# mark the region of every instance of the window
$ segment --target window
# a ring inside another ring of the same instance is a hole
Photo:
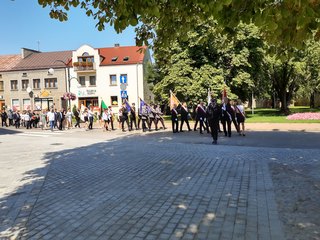
[[[85,52],[84,52],[81,57],[78,57],[78,62],[92,62],[93,64],[94,60],[94,56],[90,56],[89,53]]]
[[[12,105],[13,109],[21,110],[20,109],[19,99],[12,99]]]
[[[110,75],[110,85],[117,85],[117,82],[116,75]]]
[[[127,56],[123,58],[123,61],[128,61],[129,60],[129,56]]]
[[[11,80],[11,90],[18,90],[18,80]]]
[[[118,105],[118,96],[111,96],[111,105],[116,106]]]
[[[45,88],[57,88],[57,78],[46,78],[44,79],[45,81]]]
[[[40,79],[33,79],[33,89],[40,89]]]
[[[4,82],[2,81],[0,81],[0,91],[4,91]]]
[[[85,76],[79,76],[79,82],[81,86],[86,86],[85,81]]]
[[[112,57],[111,61],[113,62],[117,61],[118,57],[116,56],[114,57]]]
[[[28,88],[29,86],[29,80],[28,79],[24,79],[23,81],[22,79],[22,89],[24,90]]]
[[[96,86],[96,76],[91,76],[88,78],[90,78],[89,83],[90,81],[90,86]]]
[[[26,110],[30,110],[31,108],[31,103],[30,99],[23,99],[23,109]]]

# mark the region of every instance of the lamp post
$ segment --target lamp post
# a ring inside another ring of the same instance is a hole
[[[70,67],[68,65],[68,63],[67,63],[62,60],[55,60],[54,63],[59,62],[63,63],[65,66],[66,69],[67,67],[67,72],[66,81],[67,83],[66,88],[66,92],[70,92]],[[52,74],[54,73],[54,69],[50,68],[48,71],[48,73]],[[71,101],[69,97],[68,100],[68,105],[71,109]]]

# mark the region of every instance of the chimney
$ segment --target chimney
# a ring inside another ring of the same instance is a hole
[[[21,51],[21,55],[23,59],[29,56],[34,53],[38,53],[40,52],[35,50],[24,48],[22,48]]]
[[[120,44],[119,43],[115,43],[114,46],[115,47],[120,47]]]

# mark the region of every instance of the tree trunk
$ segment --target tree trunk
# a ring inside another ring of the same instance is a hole
[[[310,108],[314,108],[315,106],[315,96],[314,91],[312,94],[311,92],[310,99]]]

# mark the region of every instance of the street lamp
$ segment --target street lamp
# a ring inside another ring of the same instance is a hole
[[[55,60],[54,63],[59,62],[63,63],[67,69],[67,73],[66,80],[67,81],[66,92],[70,92],[70,68],[68,64],[69,63],[67,63],[62,60]],[[54,69],[52,68],[51,67],[48,71],[48,74],[52,75],[54,73]],[[68,105],[71,109],[71,100],[69,97],[68,101]]]

